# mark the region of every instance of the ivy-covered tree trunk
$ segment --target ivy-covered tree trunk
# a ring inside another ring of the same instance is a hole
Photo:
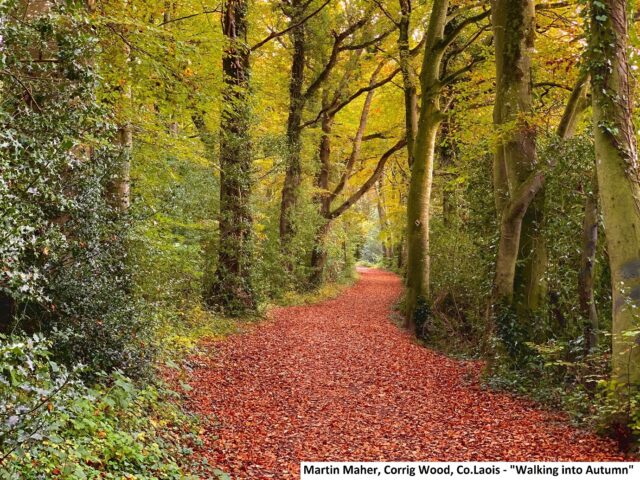
[[[305,24],[300,22],[305,7],[300,0],[293,0],[291,8],[293,12],[290,22],[293,27],[291,31],[291,36],[293,43],[293,54],[291,68],[289,90],[289,110],[286,135],[287,139],[287,167],[282,192],[279,225],[280,240],[283,253],[287,255],[290,243],[295,233],[294,214],[295,208],[298,202],[299,190],[302,180],[301,147],[302,147],[301,138],[302,129],[301,124],[305,101],[303,93],[303,88],[305,65]]]
[[[542,246],[537,244],[543,203],[538,199],[532,206],[534,197],[528,189],[531,183],[542,188],[542,177],[536,173],[535,130],[527,122],[525,116],[531,113],[531,61],[534,39],[534,2],[530,0],[515,2],[507,0],[497,0],[493,6],[492,16],[495,44],[496,82],[496,95],[494,111],[494,122],[500,135],[494,158],[493,176],[495,201],[500,223],[500,235],[494,284],[494,301],[522,312],[537,304],[540,293],[533,284],[540,279],[540,263],[546,262]]]
[[[640,298],[640,179],[635,132],[632,120],[632,83],[627,56],[628,38],[626,9],[628,4],[623,0],[591,0],[590,5],[590,61],[594,133],[596,148],[596,166],[600,199],[604,218],[611,274],[613,311],[612,326],[612,360],[613,378],[622,386],[640,384],[640,347],[639,322],[637,308]],[[619,393],[624,396],[626,389],[620,388]]]
[[[252,152],[249,132],[250,128],[249,77],[249,49],[246,43],[248,2],[244,0],[227,0],[223,14],[223,32],[228,42],[223,55],[223,98],[225,107],[222,113],[220,131],[220,203],[218,260],[212,284],[206,298],[207,304],[220,306],[227,314],[238,314],[255,309],[256,302],[251,283],[252,249],[252,218],[250,209]]]
[[[328,256],[327,248],[326,247],[327,237],[331,229],[331,221],[323,219],[317,229],[312,250],[311,261],[311,273],[309,279],[309,283],[311,287],[320,287],[324,281],[325,267],[327,262]]]
[[[415,331],[416,321],[416,310],[420,302],[427,301],[429,294],[429,228],[430,206],[436,139],[439,126],[443,118],[439,105],[441,92],[440,71],[444,50],[442,46],[447,18],[448,0],[434,0],[428,28],[420,80],[422,95],[420,106],[420,112],[413,153],[413,162],[407,204],[407,260],[406,327],[411,331]]]

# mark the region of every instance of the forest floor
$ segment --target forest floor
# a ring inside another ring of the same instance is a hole
[[[454,360],[423,347],[390,321],[391,311],[403,288],[397,275],[377,270],[363,270],[359,281],[336,298],[319,304],[273,309],[268,320],[245,333],[208,345],[210,355],[198,360],[189,382],[193,388],[190,402],[194,410],[211,418],[203,434],[203,454],[216,466],[236,478],[298,478],[299,461],[537,461],[594,461],[623,460],[614,443],[570,426],[563,415],[546,411],[523,399],[483,388],[479,383],[480,363]]]

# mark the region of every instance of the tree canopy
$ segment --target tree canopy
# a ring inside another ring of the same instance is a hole
[[[41,448],[34,439],[60,437],[47,405],[77,405],[76,413],[90,411],[86,398],[99,395],[101,402],[164,402],[156,368],[165,358],[178,358],[204,338],[224,336],[275,304],[357,278],[356,265],[388,269],[402,276],[406,288],[398,308],[401,326],[434,349],[486,360],[487,382],[561,405],[626,442],[640,434],[640,319],[640,219],[634,83],[639,60],[635,3],[618,0],[535,1],[484,0],[10,0],[0,3],[0,414],[11,420],[0,431],[0,463],[9,458],[16,474],[51,466],[26,465],[18,452]],[[167,440],[153,457],[179,478],[184,468],[177,447]],[[22,412],[33,409],[46,417],[42,424],[24,419]],[[115,435],[106,405],[101,430]],[[127,416],[129,428],[156,429]],[[43,404],[27,391],[47,392]],[[152,467],[140,460],[140,474]]]

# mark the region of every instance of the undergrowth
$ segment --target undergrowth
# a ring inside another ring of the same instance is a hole
[[[493,389],[507,391],[525,396],[549,408],[565,412],[574,425],[614,439],[622,450],[631,454],[638,454],[640,434],[640,391],[629,389],[621,396],[616,382],[610,379],[610,354],[606,346],[585,354],[581,341],[578,339],[572,342],[552,340],[542,344],[528,343],[529,353],[515,364],[506,358],[493,362],[491,370],[485,377],[486,385]]]
[[[193,453],[198,444],[199,423],[197,418],[182,411],[175,401],[177,395],[159,382],[143,385],[134,382],[118,371],[101,375],[98,382],[88,385],[81,378],[82,365],[69,369],[51,359],[50,342],[37,335],[30,338],[0,337],[0,480],[69,479],[182,479],[217,478],[215,472]]]

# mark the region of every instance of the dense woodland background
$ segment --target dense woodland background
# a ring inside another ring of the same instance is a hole
[[[0,463],[4,478],[93,478],[120,478],[124,471],[145,479],[217,475],[190,453],[197,444],[198,419],[183,412],[175,396],[159,379],[193,353],[201,337],[221,337],[263,314],[269,304],[293,302],[312,291],[321,295],[354,278],[356,263],[392,269],[406,278],[406,293],[398,308],[403,325],[428,346],[455,355],[486,359],[486,385],[520,392],[570,412],[576,420],[613,437],[629,449],[640,432],[640,329],[637,312],[640,283],[640,212],[633,87],[638,63],[635,3],[621,0],[520,1],[430,0],[87,0],[4,0],[0,2]]]

